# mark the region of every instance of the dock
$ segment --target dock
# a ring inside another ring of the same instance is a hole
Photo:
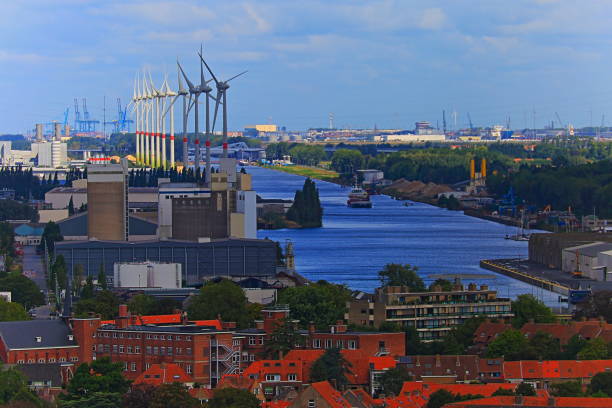
[[[523,260],[509,259],[499,259],[495,260],[481,260],[480,265],[482,268],[493,271],[530,284],[569,297],[572,287],[566,284],[539,276],[532,272],[519,270],[515,265],[518,262]]]

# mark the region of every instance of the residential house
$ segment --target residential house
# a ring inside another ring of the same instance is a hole
[[[296,408],[375,408],[374,401],[367,397],[367,393],[361,393],[359,394],[354,391],[348,391],[343,394],[326,381],[314,383],[303,389],[289,407]]]
[[[148,369],[143,372],[134,380],[133,384],[147,384],[155,386],[159,386],[165,384],[170,384],[175,382],[179,382],[189,388],[193,387],[194,382],[191,376],[188,375],[178,364],[168,363],[163,363],[159,364],[152,364]]]
[[[505,381],[513,383],[528,382],[534,385],[538,388],[547,388],[551,384],[569,381],[578,381],[584,384],[589,384],[592,377],[598,373],[612,371],[612,360],[586,360],[582,361],[568,360],[549,360],[545,361],[507,361],[503,363],[503,377]]]
[[[607,408],[612,407],[612,398],[574,397],[527,396],[493,396],[491,397],[445,404],[443,408],[537,408],[545,407],[552,408],[558,407],[571,408]]]
[[[405,368],[414,379],[423,381],[441,383],[455,383],[475,381],[490,382],[497,382],[499,383],[503,381],[503,358],[487,359],[481,358],[475,355],[417,355],[400,357],[397,364]]]

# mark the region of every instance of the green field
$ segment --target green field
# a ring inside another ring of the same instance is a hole
[[[339,175],[337,172],[319,168],[315,167],[302,166],[298,165],[284,166],[266,166],[261,166],[267,168],[274,170],[281,171],[288,173],[325,181],[337,183],[338,181]]]

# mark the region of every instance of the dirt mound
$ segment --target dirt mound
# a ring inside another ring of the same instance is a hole
[[[403,198],[412,199],[433,198],[439,194],[445,192],[453,191],[448,185],[439,185],[431,182],[426,184],[420,181],[409,181],[404,178],[397,180],[383,190],[383,193]]]

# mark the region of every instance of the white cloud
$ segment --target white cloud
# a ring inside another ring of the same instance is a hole
[[[192,31],[187,32],[177,31],[164,31],[150,32],[145,35],[147,39],[155,41],[172,42],[202,42],[210,40],[214,37],[212,33],[209,29],[200,29]]]
[[[423,11],[420,20],[418,24],[420,28],[431,30],[438,30],[444,27],[447,21],[447,17],[442,9],[438,8],[430,8]]]
[[[142,23],[151,22],[168,25],[177,26],[184,26],[184,24],[196,22],[202,23],[217,17],[208,7],[205,7],[193,1],[148,1],[146,2],[113,4],[94,8],[89,11],[93,14],[99,14],[125,17],[129,16],[133,23]]]

